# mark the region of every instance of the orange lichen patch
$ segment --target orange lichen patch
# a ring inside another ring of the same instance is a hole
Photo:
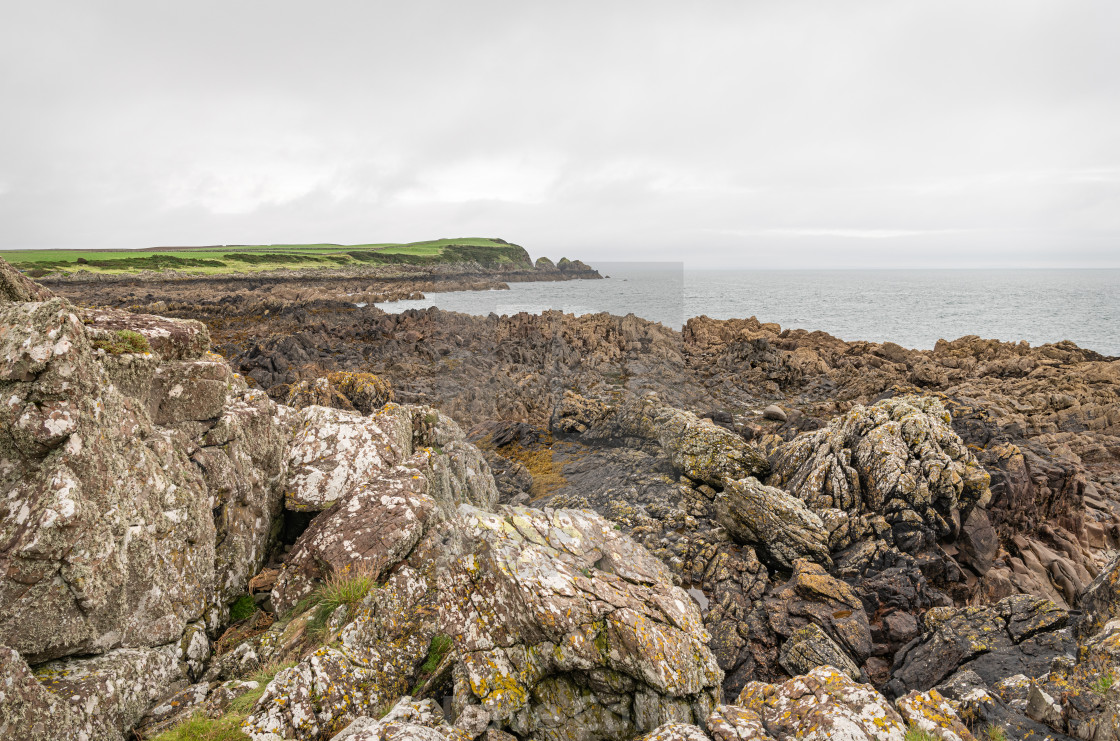
[[[524,465],[533,477],[530,493],[531,499],[536,500],[549,495],[568,485],[568,481],[563,474],[563,464],[554,458],[553,441],[550,435],[541,439],[540,445],[527,448],[515,441],[498,448],[491,448],[506,458]]]

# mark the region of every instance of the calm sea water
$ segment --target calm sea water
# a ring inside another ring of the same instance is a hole
[[[387,311],[432,307],[479,315],[558,310],[577,314],[601,312],[623,315],[630,313],[679,329],[687,318],[702,315],[718,319],[752,317],[786,327],[825,331],[846,340],[892,341],[906,347],[929,350],[939,338],[952,339],[969,334],[1009,341],[1025,340],[1034,345],[1068,339],[1103,354],[1120,356],[1120,270],[791,270],[787,271],[685,270],[680,263],[594,263],[606,280],[510,284],[509,291],[472,291],[429,294],[428,299],[377,304]]]

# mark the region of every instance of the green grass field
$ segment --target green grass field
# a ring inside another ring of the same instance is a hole
[[[511,264],[531,267],[528,254],[519,246],[488,238],[461,238],[405,243],[388,243],[349,245],[325,244],[234,245],[109,251],[101,250],[54,250],[0,251],[0,256],[18,269],[38,277],[53,274],[70,274],[82,272],[116,274],[170,270],[202,274],[238,273],[280,269],[337,268],[401,264],[430,265],[440,263],[473,261],[485,264]]]

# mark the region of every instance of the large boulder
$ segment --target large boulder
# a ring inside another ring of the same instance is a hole
[[[589,512],[502,507],[497,514],[462,505],[459,554],[441,575],[442,602],[440,613],[441,630],[454,637],[463,670],[456,683],[456,697],[480,702],[496,723],[524,737],[593,739],[620,738],[651,730],[666,722],[702,723],[717,702],[722,674],[707,644],[709,637],[694,601],[673,582],[666,567],[600,517]]]

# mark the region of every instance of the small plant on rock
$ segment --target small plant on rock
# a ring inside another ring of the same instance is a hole
[[[325,631],[327,622],[338,607],[345,605],[352,605],[362,601],[377,584],[372,574],[364,570],[347,568],[328,576],[315,592],[314,597],[317,604],[313,615],[308,624],[308,631],[313,634],[321,634]]]
[[[910,724],[904,736],[905,741],[940,741],[933,734],[920,728],[914,724]]]
[[[1110,671],[1101,674],[1089,687],[1095,694],[1103,695],[1113,686],[1115,679],[1114,674]]]
[[[1006,733],[1002,728],[994,724],[988,724],[983,731],[983,736],[989,741],[1006,741]]]

